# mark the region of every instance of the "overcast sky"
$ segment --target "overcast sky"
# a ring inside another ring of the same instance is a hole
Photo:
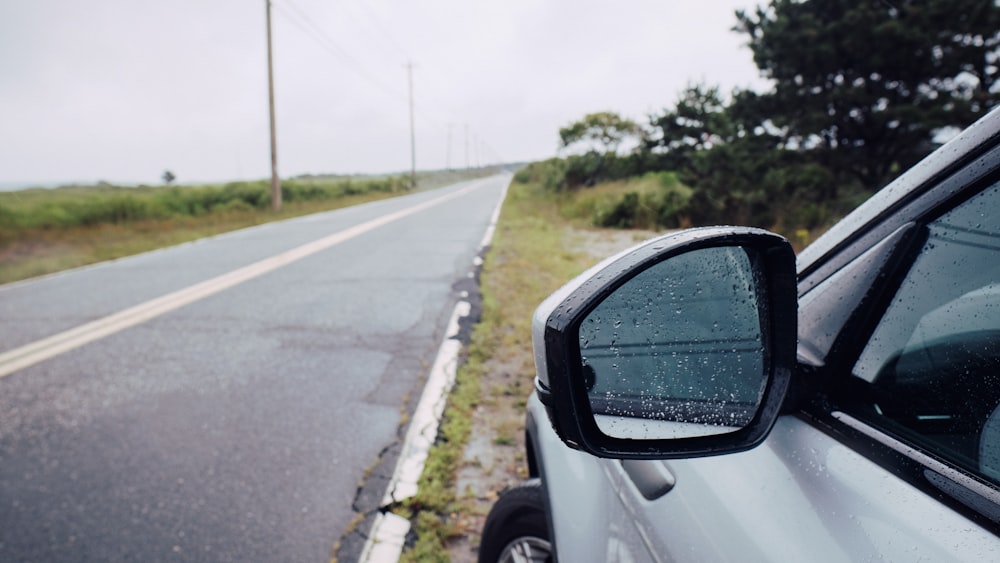
[[[469,164],[544,159],[557,153],[559,128],[591,112],[609,110],[639,120],[672,104],[683,87],[692,82],[758,88],[762,85],[743,37],[731,31],[735,10],[756,2],[732,0],[502,0],[273,0],[273,29],[279,174],[385,172],[409,170],[410,144],[406,62],[413,61],[418,169],[465,166],[467,129]],[[259,178],[269,176],[265,0],[174,0],[154,3],[129,0],[35,0],[0,2],[0,185],[103,180],[122,183],[158,183],[164,170],[170,169],[181,183]]]

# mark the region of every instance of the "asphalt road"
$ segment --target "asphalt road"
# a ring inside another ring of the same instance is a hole
[[[500,176],[352,208],[249,229],[185,245],[0,288],[0,354],[271,258],[271,269],[129,326],[0,377],[0,561],[329,561],[332,548],[356,516],[352,507],[368,469],[398,442],[403,415],[418,396],[451,312],[509,176]],[[287,252],[325,237],[329,246],[292,262]],[[392,214],[433,200],[433,205],[402,216]],[[330,241],[336,233],[356,235]]]

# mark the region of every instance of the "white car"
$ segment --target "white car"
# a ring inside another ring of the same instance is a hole
[[[992,112],[888,186],[796,257],[784,238],[759,229],[726,227],[688,230],[651,240],[600,264],[552,295],[535,312],[533,331],[537,376],[526,419],[530,480],[503,493],[485,522],[479,561],[513,561],[1000,561],[1000,128],[1000,113]]]

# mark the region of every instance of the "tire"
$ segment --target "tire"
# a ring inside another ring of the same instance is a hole
[[[548,528],[544,497],[540,479],[534,478],[525,481],[503,492],[490,511],[485,521],[478,559],[479,563],[538,563],[554,561],[554,552]]]

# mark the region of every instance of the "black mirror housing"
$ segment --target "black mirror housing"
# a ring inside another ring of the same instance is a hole
[[[555,292],[537,308],[533,321],[533,340],[537,377],[534,385],[557,434],[568,446],[605,458],[636,459],[666,459],[715,455],[750,449],[764,440],[778,416],[796,358],[797,290],[794,252],[784,238],[757,228],[713,227],[687,230],[655,238],[600,263]],[[627,316],[617,315],[623,308],[632,311]]]

